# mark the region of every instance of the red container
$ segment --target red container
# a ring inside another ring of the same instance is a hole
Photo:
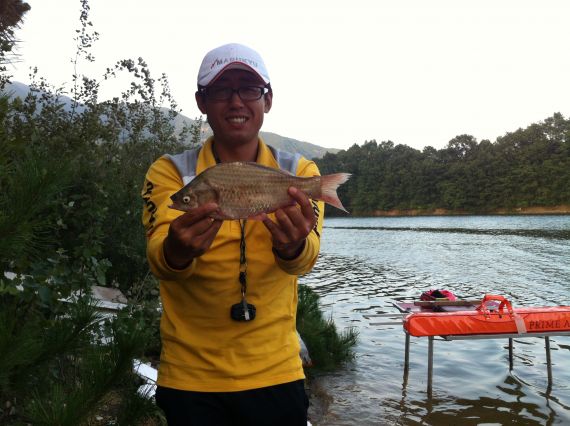
[[[473,311],[464,311],[433,313],[429,312],[413,313],[404,318],[403,327],[410,335],[418,337],[429,336],[464,335],[491,334],[538,333],[565,331],[570,331],[570,306],[538,307],[513,309],[509,301],[502,296],[492,295],[486,295],[477,309]],[[488,301],[500,301],[498,309],[490,311],[487,306]]]

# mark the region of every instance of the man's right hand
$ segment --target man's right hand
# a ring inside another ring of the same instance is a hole
[[[222,224],[223,220],[215,220],[208,215],[218,211],[218,206],[212,202],[188,211],[171,222],[168,234],[164,241],[163,246],[165,259],[169,266],[175,269],[181,270],[189,266],[193,259],[202,255],[210,247]]]

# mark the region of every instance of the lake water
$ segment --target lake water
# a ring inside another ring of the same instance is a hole
[[[514,370],[509,372],[507,339],[444,341],[440,339],[434,342],[434,378],[431,399],[427,393],[427,338],[411,338],[409,375],[403,373],[405,336],[400,325],[376,326],[371,323],[390,321],[385,318],[368,318],[364,315],[397,312],[391,302],[415,299],[426,289],[449,289],[462,298],[479,299],[486,293],[505,295],[516,306],[570,305],[570,216],[470,216],[462,217],[359,218],[327,218],[322,238],[321,256],[313,272],[301,278],[300,282],[308,285],[320,295],[323,311],[334,319],[339,330],[353,326],[360,333],[354,362],[337,372],[319,378],[314,385],[326,394],[330,403],[316,425],[535,425],[570,424],[570,336],[551,337],[553,384],[548,388],[544,338],[514,339]]]

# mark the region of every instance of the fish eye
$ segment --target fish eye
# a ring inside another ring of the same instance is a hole
[[[182,200],[185,204],[189,204],[190,202],[190,197],[186,195],[186,196],[183,197]]]

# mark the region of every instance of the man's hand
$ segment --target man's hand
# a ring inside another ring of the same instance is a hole
[[[291,186],[288,191],[297,204],[280,209],[275,212],[277,223],[272,222],[265,214],[262,218],[264,224],[271,234],[273,239],[273,246],[280,258],[287,259],[292,259],[301,254],[305,244],[306,238],[314,227],[316,223],[316,217],[309,199],[305,193]]]
[[[222,224],[222,220],[215,220],[208,216],[217,210],[218,206],[213,203],[209,203],[191,210],[175,219],[170,225],[168,234],[164,241],[164,254],[166,262],[174,269],[183,269],[189,265],[195,257],[201,256],[211,245]]]

